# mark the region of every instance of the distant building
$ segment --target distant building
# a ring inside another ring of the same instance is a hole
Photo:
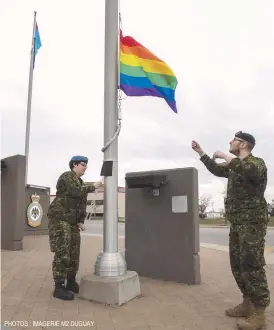
[[[90,216],[103,216],[104,212],[104,184],[101,185],[96,191],[88,194],[87,201],[87,214]],[[118,217],[120,218],[124,218],[125,216],[125,188],[123,187],[118,187]]]
[[[98,217],[102,217],[104,214],[104,184],[102,184],[96,191],[88,194],[87,199],[87,206],[86,210],[87,214],[87,218],[89,218],[93,216]],[[125,216],[125,188],[123,187],[118,187],[118,217],[120,218],[124,218]],[[50,202],[52,202],[56,196],[57,195],[51,195],[50,198]]]

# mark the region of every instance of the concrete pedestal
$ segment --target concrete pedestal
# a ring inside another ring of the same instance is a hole
[[[15,155],[1,160],[1,249],[15,251],[23,250],[24,224],[26,218],[25,195],[25,171],[26,161],[25,156],[19,155]]]
[[[121,305],[133,299],[141,294],[139,279],[138,274],[134,271],[127,271],[125,275],[116,277],[101,276],[97,276],[93,274],[84,276],[81,280],[80,284],[79,297],[85,299],[104,304],[111,305]]]
[[[199,223],[198,182],[198,171],[194,168],[179,168],[177,169],[168,169],[145,172],[126,173],[125,234],[125,258],[128,270],[134,270],[141,276],[194,285],[201,284],[200,261]]]

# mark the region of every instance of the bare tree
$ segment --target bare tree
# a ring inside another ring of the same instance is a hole
[[[201,218],[205,218],[205,212],[211,201],[211,197],[207,196],[201,196],[199,199],[199,214]]]

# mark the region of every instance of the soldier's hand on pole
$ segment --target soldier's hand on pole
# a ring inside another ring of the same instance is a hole
[[[83,223],[79,223],[78,226],[81,231],[85,231],[86,229],[85,225]]]
[[[98,189],[102,184],[100,181],[98,182],[94,182],[93,185],[95,188],[96,189]]]

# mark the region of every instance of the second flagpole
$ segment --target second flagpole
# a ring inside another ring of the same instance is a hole
[[[26,167],[25,181],[25,185],[27,185],[28,177],[29,154],[30,134],[30,126],[31,116],[32,96],[33,77],[34,59],[34,39],[36,24],[36,16],[37,14],[35,10],[34,15],[33,29],[32,36],[32,43],[31,50],[30,63],[29,78],[28,91],[27,110],[26,123],[25,144]]]

